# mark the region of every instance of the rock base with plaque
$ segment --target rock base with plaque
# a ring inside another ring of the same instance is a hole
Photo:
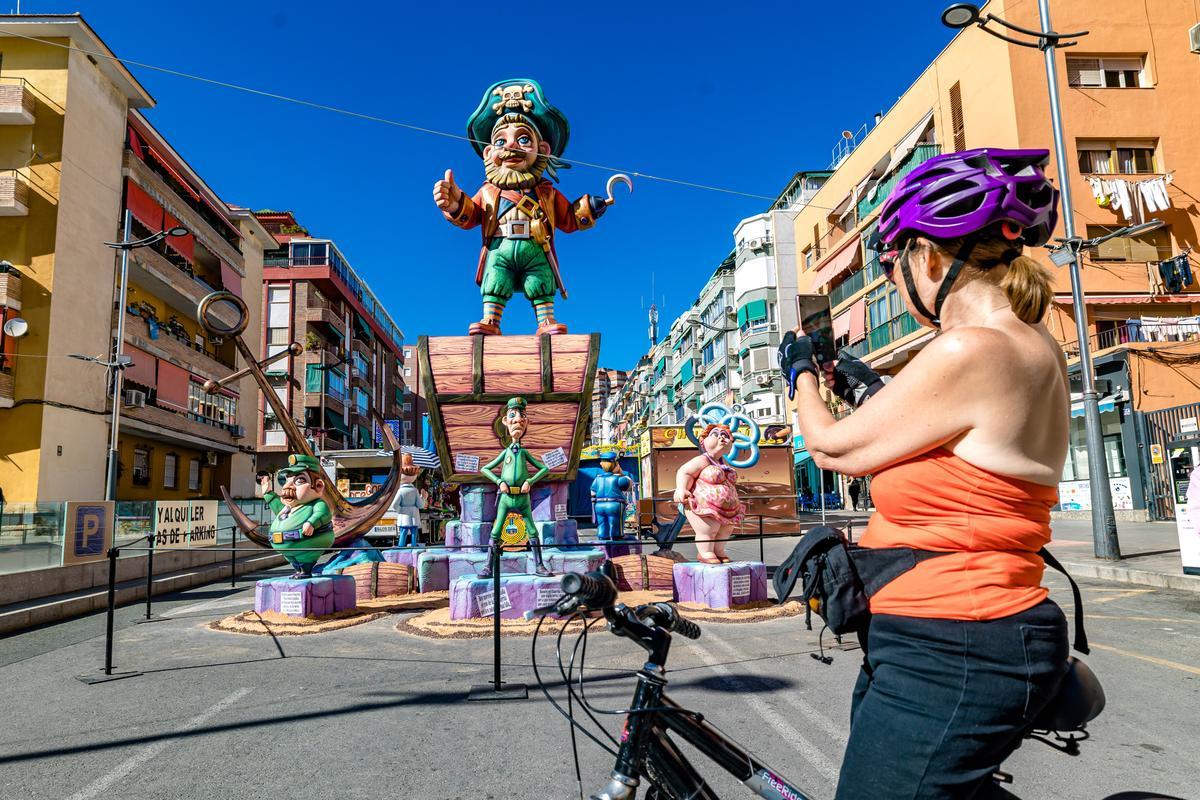
[[[288,616],[305,618],[322,617],[344,611],[352,611],[357,608],[355,578],[348,575],[334,575],[300,579],[286,578],[263,579],[257,582],[255,590],[255,609],[256,613],[273,612]]]
[[[738,561],[721,564],[706,564],[698,562],[676,563],[673,568],[674,597],[677,602],[692,602],[717,610],[746,604],[751,602],[768,600],[766,566],[760,561]]]
[[[554,603],[562,594],[559,577],[541,577],[534,575],[501,575],[500,619],[518,619],[523,617],[524,613]],[[452,583],[450,589],[450,620],[492,617],[495,600],[493,580],[470,577],[460,577]]]

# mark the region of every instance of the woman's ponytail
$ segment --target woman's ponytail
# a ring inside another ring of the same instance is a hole
[[[1015,315],[1024,322],[1034,324],[1042,321],[1053,299],[1052,275],[1049,270],[1027,255],[1020,255],[1010,262],[1006,275],[1001,279],[1000,286],[1005,292]]]

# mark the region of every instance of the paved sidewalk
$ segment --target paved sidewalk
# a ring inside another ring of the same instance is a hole
[[[1118,538],[1122,559],[1114,562],[1095,558],[1090,520],[1053,520],[1053,540],[1049,548],[1075,577],[1089,577],[1104,580],[1200,593],[1200,576],[1183,574],[1175,522],[1117,522]]]

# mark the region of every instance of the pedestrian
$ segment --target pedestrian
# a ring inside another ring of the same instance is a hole
[[[857,477],[849,482],[848,490],[851,500],[852,510],[857,511],[859,510],[859,498],[861,490],[860,482]]]
[[[1050,274],[1021,250],[1046,243],[1057,222],[1057,191],[1044,175],[1048,152],[983,149],[935,156],[903,178],[881,208],[875,245],[884,274],[921,325],[941,330],[889,384],[858,359],[843,356],[832,365],[816,366],[811,339],[789,331],[780,347],[780,363],[795,395],[800,432],[814,461],[820,468],[857,476],[873,473],[878,508],[861,540],[862,547],[938,551],[879,588],[870,599],[871,622],[859,633],[865,656],[852,699],[850,732],[836,795],[837,800],[889,797],[934,800],[985,796],[999,766],[1019,745],[1026,728],[1054,696],[1067,669],[1068,642],[1066,618],[1041,584],[1045,564],[1038,552],[1050,539],[1050,513],[1068,447],[1069,392],[1062,352],[1041,321],[1055,296]],[[821,380],[859,408],[839,421],[829,411],[819,391]]]

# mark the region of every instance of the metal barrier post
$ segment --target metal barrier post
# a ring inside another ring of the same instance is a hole
[[[105,651],[105,660],[102,674],[91,676],[78,676],[78,679],[87,684],[99,683],[131,677],[142,674],[136,671],[114,673],[112,667],[114,624],[116,597],[116,585],[117,559],[119,555],[119,549],[115,546],[108,550],[108,576]]]
[[[231,569],[230,584],[231,588],[236,588],[236,565],[237,531],[236,527],[232,528],[230,565]]]
[[[527,685],[520,683],[503,683],[501,673],[501,605],[500,601],[501,583],[501,555],[502,549],[499,542],[493,542],[489,556],[492,560],[493,598],[493,679],[491,683],[472,686],[467,699],[471,701],[526,699],[528,695]]]
[[[156,536],[152,533],[145,537],[148,546],[146,578],[146,608],[144,618],[135,620],[135,624],[142,624],[151,622],[164,621],[169,618],[163,617],[156,617],[152,616],[153,570]]]
[[[764,542],[763,538],[764,534],[764,523],[763,516],[760,512],[759,517],[758,535],[760,556],[760,561],[765,563],[764,546]]]

